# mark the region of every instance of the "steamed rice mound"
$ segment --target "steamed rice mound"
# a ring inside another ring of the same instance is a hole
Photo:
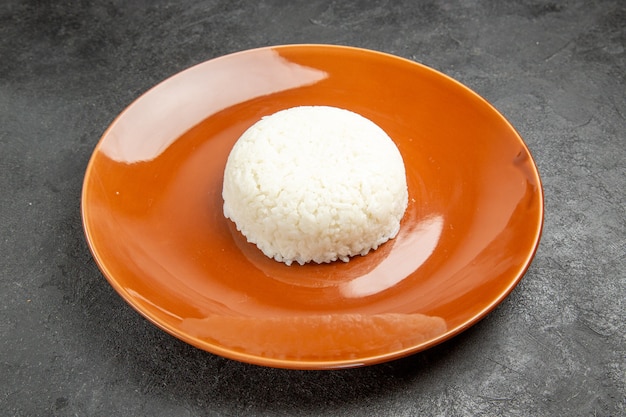
[[[408,195],[404,164],[399,151],[387,134],[374,123],[355,113],[338,108],[323,106],[304,106],[284,110],[263,118],[247,130],[238,140],[231,151],[225,167],[223,188],[224,214],[235,223],[238,230],[267,256],[288,265],[295,261],[302,265],[308,262],[325,263],[340,260],[347,262],[351,256],[366,254],[397,235],[407,205]]]

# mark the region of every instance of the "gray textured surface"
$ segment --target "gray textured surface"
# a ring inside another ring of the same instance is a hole
[[[478,416],[626,415],[626,272],[626,1],[609,1],[312,1],[101,1],[4,1],[0,5],[0,346],[0,414],[10,416],[76,415],[217,416],[250,415],[406,416],[423,415]],[[432,350],[390,363],[360,369],[326,372],[308,372],[271,369],[237,363],[196,350],[156,329],[127,306],[102,277],[91,258],[82,234],[79,210],[82,175],[98,138],[116,115],[138,95],[165,78],[192,65],[223,54],[259,46],[285,43],[336,43],[381,50],[419,61],[458,79],[492,102],[523,135],[538,163],[546,193],[546,217],[542,243],[531,269],[509,298],[477,326]]]

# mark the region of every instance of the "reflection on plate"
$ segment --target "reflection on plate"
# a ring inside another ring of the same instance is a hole
[[[327,369],[372,364],[416,353],[452,337],[481,319],[508,295],[527,269],[538,245],[543,219],[543,197],[539,175],[528,149],[514,129],[492,106],[458,82],[417,63],[374,51],[327,45],[292,45],[251,50],[222,57],[198,65],[169,78],[140,97],[113,122],[96,147],[85,176],[82,200],[84,228],[92,253],[108,281],[129,304],[162,329],[201,349],[237,360],[268,366],[304,369]],[[222,213],[221,189],[226,158],[238,136],[263,116],[298,105],[326,105],[345,108],[365,116],[383,128],[395,140],[406,164],[410,202],[397,237],[368,255],[343,263],[286,266],[265,257],[239,234]]]

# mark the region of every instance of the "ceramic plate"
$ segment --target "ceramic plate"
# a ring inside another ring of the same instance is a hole
[[[327,45],[293,45],[250,50],[210,60],[177,74],[148,91],[121,113],[100,139],[87,168],[82,197],[83,223],[90,248],[105,277],[124,299],[151,322],[180,339],[206,351],[248,363],[285,368],[326,369],[373,364],[413,354],[452,337],[480,320],[509,294],[527,270],[538,244],[543,220],[543,197],[539,175],[526,145],[508,121],[477,94],[443,74],[411,61],[374,51]],[[224,166],[231,148],[242,132],[265,115],[298,105],[326,105],[348,109],[369,118],[385,130],[397,144],[406,164],[410,201],[398,237],[365,256],[325,265],[286,266],[267,258],[243,238],[223,215],[221,194]]]

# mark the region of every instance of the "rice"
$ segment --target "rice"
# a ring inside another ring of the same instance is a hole
[[[366,254],[397,235],[408,201],[408,192],[404,165],[400,152],[388,135],[373,122],[351,111],[327,106],[303,106],[283,110],[263,118],[248,129],[236,142],[227,160],[223,183],[224,215],[233,221],[240,232],[267,256],[288,265],[295,261],[302,265],[309,262],[324,263],[341,260],[347,263],[352,256]]]

